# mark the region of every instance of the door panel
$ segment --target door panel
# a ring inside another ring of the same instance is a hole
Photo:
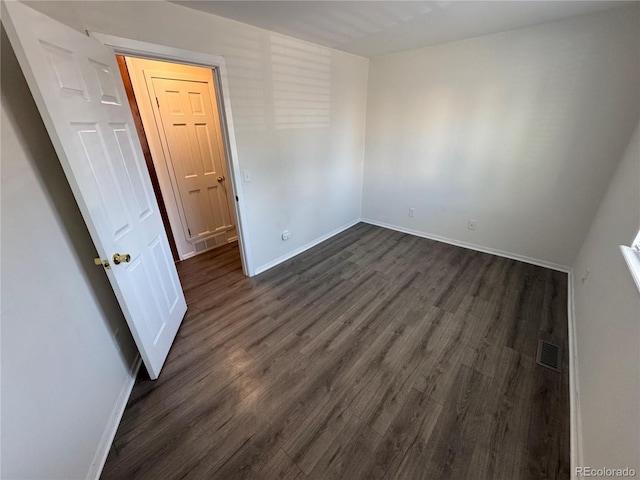
[[[144,176],[144,168],[140,163],[136,161],[135,148],[135,144],[130,131],[126,124],[121,123],[119,124],[110,124],[118,146],[118,150],[113,152],[124,167],[129,185],[135,195],[136,205],[135,213],[137,214],[139,221],[144,221],[147,217],[153,213],[151,195],[142,180]]]
[[[113,51],[98,42],[18,2],[2,2],[2,20],[97,250],[101,258],[109,261],[111,267],[105,270],[151,378],[157,378],[185,313],[186,305],[157,206],[128,104],[122,102],[126,97]],[[115,253],[130,255],[130,262],[116,263],[112,258]]]

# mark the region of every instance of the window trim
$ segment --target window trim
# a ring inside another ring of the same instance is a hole
[[[620,245],[620,249],[624,257],[628,267],[634,280],[639,292],[640,292],[640,230],[631,245],[632,246]]]

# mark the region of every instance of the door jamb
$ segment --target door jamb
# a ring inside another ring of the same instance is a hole
[[[207,54],[156,44],[95,32],[88,32],[89,35],[114,50],[114,54],[118,55],[133,56],[157,60],[176,62],[208,68],[212,70],[213,77],[218,87],[217,94],[219,98],[220,117],[227,156],[227,164],[231,179],[232,191],[236,204],[235,212],[239,246],[244,274],[250,277],[256,275],[249,244],[246,208],[241,181],[242,176],[239,164],[233,119],[232,114],[228,80],[225,61],[222,56]]]
[[[180,256],[177,247],[174,234],[169,220],[165,201],[163,197],[156,169],[152,157],[145,129],[142,120],[137,100],[135,96],[128,68],[124,56],[120,55],[116,55],[121,77],[122,77],[129,104],[132,111],[134,121],[138,135],[156,199],[164,227],[166,231],[170,247],[173,257],[174,263],[180,261]]]

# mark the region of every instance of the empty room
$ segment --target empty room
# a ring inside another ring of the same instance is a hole
[[[8,480],[60,479],[562,479],[635,477],[640,475],[640,1],[31,1],[1,0],[1,171],[0,478]]]

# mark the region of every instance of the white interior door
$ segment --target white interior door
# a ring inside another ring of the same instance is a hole
[[[192,79],[163,76],[147,71],[150,83],[157,100],[156,106],[167,145],[170,162],[173,170],[186,220],[189,241],[196,241],[233,228],[224,164],[224,154],[210,92],[213,83]]]
[[[157,205],[113,51],[98,42],[18,2],[2,2],[2,20],[99,255],[110,263],[105,269],[151,378],[157,378],[186,311],[186,304]],[[124,255],[120,262],[114,261],[114,254]]]

